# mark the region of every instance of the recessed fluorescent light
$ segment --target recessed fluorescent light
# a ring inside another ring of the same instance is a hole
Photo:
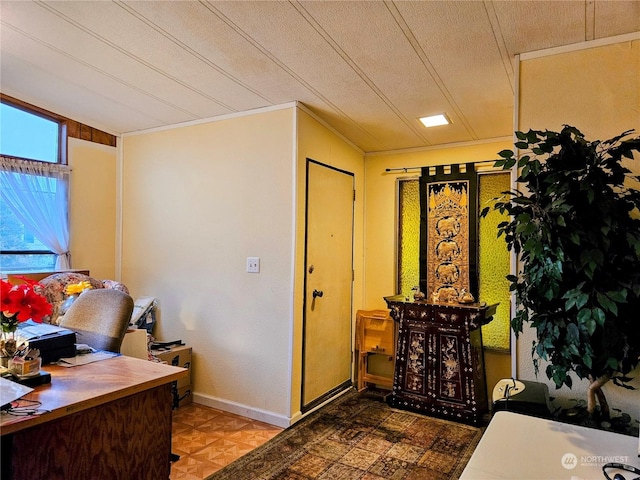
[[[439,114],[425,117],[421,117],[419,120],[423,123],[425,127],[431,127],[450,124],[451,123],[445,114]]]

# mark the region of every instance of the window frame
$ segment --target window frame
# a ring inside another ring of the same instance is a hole
[[[4,104],[29,114],[54,122],[58,126],[56,162],[51,162],[25,157],[5,154],[0,152],[0,155],[9,158],[15,158],[31,162],[66,165],[68,164],[67,154],[68,136],[67,122],[64,118],[42,109],[16,99],[8,98],[3,94],[0,98],[0,103]],[[10,250],[0,249],[0,256],[7,255],[55,255],[55,252],[48,250]]]
[[[68,133],[67,122],[65,118],[54,114],[45,110],[26,103],[16,99],[9,98],[3,94],[0,98],[0,103],[13,107],[29,114],[37,116],[53,122],[58,125],[58,143],[56,163],[63,165],[68,165],[67,153]],[[1,153],[4,157],[15,158],[36,162],[45,163],[55,163],[30,158],[11,155],[6,155]]]

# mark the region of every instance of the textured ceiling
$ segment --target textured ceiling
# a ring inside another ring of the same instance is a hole
[[[513,127],[514,55],[544,49],[640,31],[640,1],[349,1],[146,1],[124,2],[96,1],[1,1],[0,6],[0,90],[6,94],[111,133],[120,134],[296,101],[300,101],[367,153],[510,136]],[[417,120],[420,116],[444,112],[453,120],[453,125],[426,130]]]

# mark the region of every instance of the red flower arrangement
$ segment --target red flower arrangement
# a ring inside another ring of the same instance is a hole
[[[42,322],[43,317],[52,314],[52,306],[38,290],[42,286],[37,282],[23,278],[24,283],[17,285],[13,285],[4,280],[0,280],[0,321],[3,332],[14,332],[19,323],[31,319],[36,322]]]

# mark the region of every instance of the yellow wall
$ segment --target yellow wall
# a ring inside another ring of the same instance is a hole
[[[70,204],[69,208],[70,228],[70,245],[72,268],[89,270],[92,276],[99,279],[116,279],[116,187],[117,153],[116,148],[77,139],[70,138],[68,144],[68,158],[72,171],[70,183]]]
[[[588,139],[608,139],[628,129],[639,129],[640,119],[640,40],[636,40],[553,55],[522,59],[520,64],[519,130],[535,129],[559,131],[564,124],[572,125],[582,131]]]
[[[364,233],[365,249],[365,273],[364,308],[369,310],[387,307],[382,297],[396,294],[396,255],[397,241],[396,236],[398,204],[396,180],[400,177],[416,177],[420,175],[420,170],[411,170],[407,173],[401,172],[386,172],[387,169],[455,164],[497,159],[497,152],[503,149],[512,147],[511,141],[503,140],[493,142],[426,150],[367,155],[365,162],[365,229]]]
[[[297,142],[297,159],[296,238],[296,263],[294,309],[295,324],[292,381],[292,415],[299,416],[301,382],[303,295],[304,267],[306,165],[307,158],[353,173],[356,192],[356,200],[354,210],[354,266],[355,278],[353,288],[353,322],[355,326],[355,312],[362,307],[363,277],[364,264],[363,245],[364,181],[364,156],[362,152],[321,124],[303,108],[299,108],[297,118],[298,133]]]
[[[632,128],[640,133],[640,39],[552,55],[523,58],[520,64],[519,129],[558,130],[566,123],[582,131],[588,140],[605,140]],[[608,383],[604,388],[611,407],[622,409],[636,419],[640,418],[638,392],[625,390]],[[523,379],[536,380],[531,357],[531,343],[535,336],[532,328],[523,333],[517,343],[518,376]],[[573,390],[564,388],[558,391],[547,379],[542,364],[538,381],[544,381],[550,385],[551,394],[561,399],[585,399],[586,381],[578,382],[575,376]],[[640,367],[632,374],[635,378],[633,385],[640,387]],[[631,166],[635,174],[640,174],[640,159],[636,158],[636,164]]]

